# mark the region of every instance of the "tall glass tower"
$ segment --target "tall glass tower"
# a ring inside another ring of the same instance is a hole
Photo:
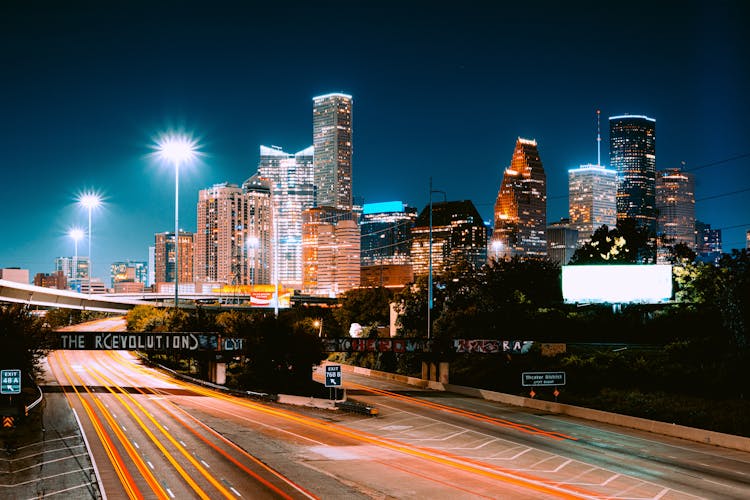
[[[656,171],[655,164],[655,120],[646,116],[634,115],[622,115],[609,117],[610,139],[610,167],[616,170],[618,178],[617,197],[617,220],[634,219],[639,227],[646,228],[651,235],[655,235],[656,229],[655,188]]]
[[[352,210],[352,95],[332,93],[313,98],[313,136],[314,158],[314,183],[317,189],[316,206],[321,207],[325,206],[348,210]]]
[[[258,170],[259,176],[270,181],[271,187],[274,219],[277,233],[276,241],[277,255],[276,270],[279,280],[288,288],[301,289],[303,280],[302,239],[303,212],[315,206],[315,188],[313,184],[313,145],[293,154],[287,153],[277,146],[268,147],[260,145],[260,160]]]

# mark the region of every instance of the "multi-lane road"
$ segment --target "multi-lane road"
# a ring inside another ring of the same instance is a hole
[[[18,499],[65,493],[64,498],[96,498],[100,491],[108,498],[298,498],[349,499],[496,498],[501,499],[574,498],[685,499],[750,498],[750,453],[579,420],[569,417],[529,411],[503,404],[344,373],[348,396],[378,408],[376,417],[306,406],[290,406],[252,400],[192,385],[142,365],[135,354],[123,351],[58,351],[47,356],[45,383],[48,400],[44,407],[46,427],[44,452],[29,444],[28,454],[36,456],[37,465],[23,465],[28,474],[36,474],[37,482],[25,482],[20,460],[34,460],[17,449],[11,491]],[[120,328],[113,323],[98,326],[102,329]],[[313,375],[322,381],[321,369]]]

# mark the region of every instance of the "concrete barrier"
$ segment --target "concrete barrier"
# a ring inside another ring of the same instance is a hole
[[[750,438],[646,419],[554,402],[540,400],[492,391],[432,381],[343,364],[342,371],[378,378],[400,382],[419,387],[440,391],[447,391],[501,403],[570,416],[583,419],[625,427],[717,446],[741,451],[750,452]]]

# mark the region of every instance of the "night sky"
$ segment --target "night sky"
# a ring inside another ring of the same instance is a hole
[[[3,209],[0,267],[22,267],[34,273],[52,271],[55,257],[75,254],[69,228],[87,228],[87,212],[75,203],[80,193],[93,190],[104,197],[105,205],[93,213],[92,257],[95,275],[109,284],[109,263],[120,260],[146,260],[155,233],[174,230],[174,170],[150,159],[155,136],[169,129],[184,130],[200,140],[201,161],[180,172],[180,227],[194,232],[198,191],[221,181],[240,184],[256,171],[260,145],[278,145],[291,154],[312,144],[312,97],[333,91],[353,95],[353,192],[367,203],[400,200],[422,209],[428,202],[429,180],[451,200],[472,200],[486,221],[491,220],[495,198],[518,136],[537,140],[548,183],[548,223],[567,216],[567,169],[596,161],[596,110],[601,109],[602,161],[608,165],[608,117],[628,113],[655,118],[657,170],[682,165],[696,173],[696,218],[722,230],[724,251],[745,246],[745,231],[750,228],[750,1],[499,2],[377,1],[322,2],[56,1],[3,0],[0,5],[0,156]],[[78,244],[78,255],[87,255],[86,239]]]

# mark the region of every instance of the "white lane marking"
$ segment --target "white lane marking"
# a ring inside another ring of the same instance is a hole
[[[200,462],[207,468],[210,468],[210,465],[203,460],[201,458]]]
[[[172,491],[168,488],[166,488],[166,490],[170,496],[170,497],[175,498],[175,496]]]
[[[230,486],[230,490],[234,493],[239,497],[243,496],[235,489],[236,488]]]
[[[137,442],[133,441],[134,446],[138,449],[139,449],[139,444],[138,446]]]
[[[151,469],[155,469],[154,468],[153,464],[149,461],[146,462]]]

